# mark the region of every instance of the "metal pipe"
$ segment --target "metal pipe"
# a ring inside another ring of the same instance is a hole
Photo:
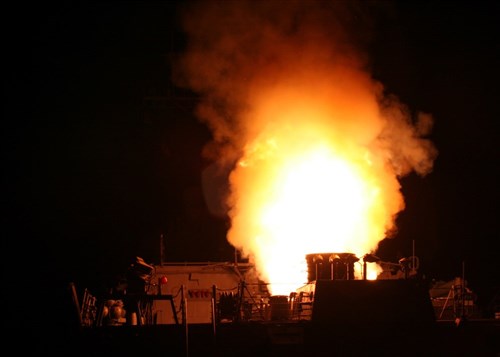
[[[185,287],[183,284],[181,287],[182,314],[182,319],[184,327],[185,350],[186,357],[190,356],[189,355],[189,334],[188,330],[187,313],[187,300],[185,292]]]
[[[216,343],[216,329],[217,321],[216,304],[216,297],[217,299],[216,290],[216,285],[213,285],[212,288],[212,297],[211,301],[212,315],[212,324],[213,336],[213,340],[214,346]]]

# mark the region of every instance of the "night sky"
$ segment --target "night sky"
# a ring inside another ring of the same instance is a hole
[[[4,189],[3,272],[5,289],[52,295],[54,289],[65,288],[70,281],[99,293],[138,256],[154,264],[160,263],[160,235],[165,237],[167,261],[233,261],[235,252],[224,237],[229,224],[224,215],[212,213],[204,199],[201,174],[209,164],[200,151],[211,138],[210,132],[193,114],[197,99],[194,94],[172,85],[170,62],[186,44],[175,13],[179,2],[71,2],[10,10],[4,33],[8,50],[4,52],[4,108],[3,123]],[[407,208],[398,216],[398,236],[380,243],[378,255],[389,262],[411,254],[413,241],[425,276],[444,281],[465,274],[470,286],[479,293],[483,303],[488,303],[500,285],[498,214],[498,137],[499,26],[493,2],[367,1],[367,12],[373,14],[373,32],[366,44],[374,76],[413,110],[431,113],[436,121],[430,137],[439,152],[432,173],[423,178],[412,174],[401,181]]]

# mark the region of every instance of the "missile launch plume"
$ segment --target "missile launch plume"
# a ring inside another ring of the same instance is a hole
[[[386,93],[383,85],[370,75],[368,57],[358,47],[367,28],[354,26],[360,23],[356,2],[320,1],[202,1],[188,4],[182,18],[188,42],[176,65],[175,78],[177,85],[188,88],[201,96],[196,114],[212,131],[213,139],[203,151],[218,167],[229,171],[227,197],[223,197],[231,223],[227,240],[253,262],[263,280],[270,282],[273,293],[288,293],[292,287],[305,282],[305,254],[324,251],[363,254],[374,251],[380,241],[396,231],[395,219],[405,206],[399,179],[412,172],[425,176],[431,172],[438,151],[427,137],[432,128],[433,119],[430,114],[414,113],[394,95]]]

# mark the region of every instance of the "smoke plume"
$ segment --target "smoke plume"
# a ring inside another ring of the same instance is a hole
[[[394,221],[397,213],[404,209],[404,200],[400,192],[399,178],[413,172],[423,176],[431,172],[437,152],[432,143],[424,137],[431,131],[433,118],[428,114],[411,115],[411,110],[394,96],[386,94],[383,85],[369,74],[369,59],[359,48],[368,39],[372,24],[362,9],[362,3],[343,1],[201,1],[187,3],[182,19],[188,42],[175,67],[175,80],[177,85],[188,88],[201,96],[196,114],[213,132],[213,140],[203,151],[223,171],[229,171],[228,197],[224,197],[232,223],[228,236],[230,243],[263,265],[266,258],[259,250],[266,235],[250,221],[255,212],[252,207],[274,193],[266,184],[270,177],[279,181],[280,175],[275,168],[289,164],[286,157],[302,155],[315,145],[324,143],[340,157],[348,158],[363,174],[364,179],[374,184],[383,208],[367,215],[367,219],[376,223],[359,233],[358,238],[351,243],[352,247],[362,245],[365,251],[373,250],[378,242],[394,229]]]

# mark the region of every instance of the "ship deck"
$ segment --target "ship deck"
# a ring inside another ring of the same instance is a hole
[[[202,356],[310,356],[318,357],[327,356],[422,356],[427,355],[440,356],[498,356],[500,352],[500,320],[485,320],[468,320],[457,324],[453,321],[439,321],[427,326],[376,324],[353,324],[345,326],[312,323],[311,321],[294,321],[227,323],[215,326],[208,324],[183,325],[107,326],[86,328],[53,336],[51,332],[43,328],[38,331],[32,331],[36,336],[30,339],[30,346],[37,344],[36,355],[67,356],[138,356],[142,355],[195,357]]]

